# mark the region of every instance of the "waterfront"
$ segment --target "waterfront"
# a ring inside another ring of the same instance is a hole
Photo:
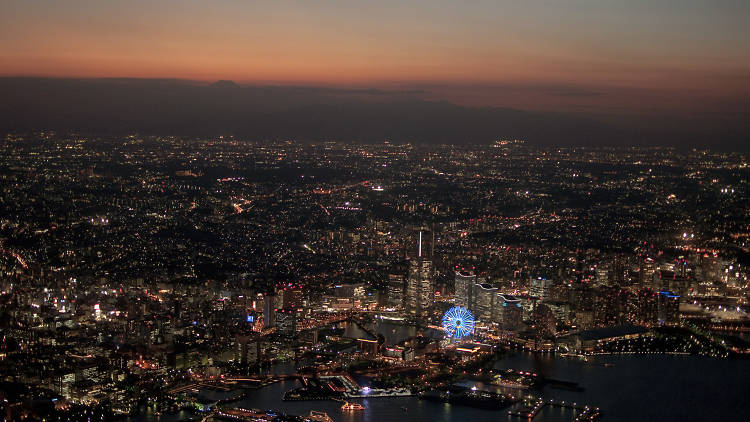
[[[373,325],[369,325],[375,333],[383,335],[385,346],[391,346],[401,341],[421,334],[428,337],[439,338],[443,337],[444,333],[438,331],[430,328],[420,330],[413,326],[395,321],[379,320]],[[361,338],[368,338],[371,336],[358,325],[350,322],[337,324],[338,327],[344,328],[343,336],[354,339]]]
[[[45,133],[9,135],[0,145],[0,363],[0,412],[9,420],[102,420],[142,408],[146,421],[183,407],[202,414],[172,415],[174,420],[216,416],[236,405],[280,409],[302,416],[321,405],[339,419],[507,419],[508,412],[524,419],[542,409],[540,420],[570,420],[541,404],[601,407],[605,420],[656,418],[711,419],[741,412],[745,362],[653,355],[659,353],[722,358],[750,357],[750,261],[748,166],[748,157],[688,148],[541,148],[508,139],[460,146],[381,142],[371,143],[271,141],[155,136],[110,137]],[[370,410],[345,417],[334,404],[302,400],[366,400]],[[563,352],[568,357],[522,355],[520,351]],[[484,389],[497,389],[477,382],[502,384],[511,398]],[[391,399],[413,393],[419,391],[417,398]],[[585,363],[580,354],[598,356]],[[629,353],[618,358],[600,353]],[[293,389],[298,378],[305,388]]]
[[[690,420],[733,419],[735,415],[747,412],[750,406],[745,399],[746,384],[750,376],[750,361],[726,360],[701,357],[660,355],[630,356],[591,356],[587,362],[548,355],[535,355],[523,353],[513,353],[495,362],[497,368],[512,368],[539,373],[549,377],[577,382],[586,391],[578,392],[546,387],[541,392],[543,397],[588,404],[603,409],[603,421],[664,420]],[[293,414],[306,414],[311,409],[325,410],[337,421],[422,420],[438,421],[467,420],[477,421],[519,420],[502,411],[491,411],[422,401],[415,397],[388,399],[372,399],[363,401],[367,409],[363,412],[354,414],[342,414],[336,402],[281,402],[281,393],[296,384],[287,381],[254,392],[242,403],[245,407],[274,408]],[[547,422],[568,421],[572,419],[571,411],[547,407],[533,420]],[[402,405],[409,410],[405,413],[401,409]]]
[[[594,356],[585,362],[577,359],[525,353],[511,353],[494,364],[498,368],[511,368],[538,373],[553,378],[577,382],[585,391],[577,392],[546,387],[540,392],[544,398],[570,401],[602,408],[604,421],[663,420],[710,420],[714,419],[735,420],[735,415],[750,412],[750,406],[745,399],[746,383],[750,376],[750,361],[728,360],[689,356],[651,355],[625,356]],[[281,399],[283,392],[299,386],[298,381],[284,381],[259,389],[250,391],[247,398],[237,402],[238,407],[272,409],[296,415],[306,415],[311,410],[324,410],[337,422],[358,422],[428,420],[435,422],[464,420],[481,421],[518,421],[522,419],[509,416],[506,411],[492,411],[425,401],[414,397],[367,399],[360,401],[366,407],[365,411],[344,413],[340,409],[340,403],[329,401],[285,402]],[[544,422],[572,421],[573,413],[569,410],[553,407],[546,407],[532,420]],[[175,415],[167,415],[161,418],[143,415],[132,421],[166,421],[181,420]],[[478,388],[497,389],[477,382]],[[282,371],[290,367],[279,367]]]

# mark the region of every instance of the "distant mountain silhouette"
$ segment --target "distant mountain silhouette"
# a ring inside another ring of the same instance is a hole
[[[210,86],[214,88],[218,88],[235,89],[240,88],[239,85],[232,81],[228,80],[220,80],[211,84]]]
[[[241,86],[231,81],[219,81],[209,85],[170,79],[88,79],[0,78],[0,131],[15,131],[49,129],[108,135],[135,133],[198,136],[235,134],[250,139],[277,139],[371,141],[383,140],[444,143],[485,142],[508,138],[524,139],[531,143],[551,145],[607,145],[645,143],[651,140],[648,135],[590,119],[563,114],[521,111],[504,108],[459,106],[445,102],[424,101],[418,98],[419,91],[392,92],[379,90],[352,90],[311,87],[265,86]],[[659,133],[658,141],[670,143],[669,134]]]

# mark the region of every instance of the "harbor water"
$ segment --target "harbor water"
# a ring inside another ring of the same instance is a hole
[[[638,355],[603,355],[590,357],[586,360],[543,354],[512,352],[494,362],[497,369],[512,369],[531,372],[553,379],[577,383],[583,391],[559,389],[549,385],[534,393],[547,400],[552,399],[602,408],[602,421],[664,421],[743,420],[750,411],[750,401],[746,400],[747,387],[750,383],[750,360],[736,360],[682,355],[678,356],[654,354]],[[325,411],[335,422],[362,422],[427,420],[432,422],[463,421],[519,421],[519,417],[509,416],[507,410],[486,410],[456,405],[424,401],[416,397],[375,398],[359,400],[366,408],[361,411],[342,411],[340,403],[333,401],[309,401],[287,402],[282,400],[283,393],[300,386],[298,381],[286,380],[255,390],[249,390],[247,396],[233,405],[238,407],[264,409],[271,409],[293,415],[306,415],[312,410]],[[417,334],[416,328],[388,323],[382,323],[375,327],[377,332],[385,336],[387,345]],[[546,405],[533,420],[537,422],[554,422],[571,421],[575,416],[574,410]],[[183,415],[156,415],[143,414],[130,419],[134,421],[174,421],[184,419]],[[366,334],[353,324],[344,326],[346,336],[360,337]],[[501,391],[498,387],[467,381],[464,385],[492,391]],[[270,371],[277,374],[294,372],[292,365],[279,365]]]

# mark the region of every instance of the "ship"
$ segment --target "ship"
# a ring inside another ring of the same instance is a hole
[[[341,410],[348,411],[355,411],[364,410],[365,408],[364,406],[358,403],[354,403],[346,402],[341,406]]]

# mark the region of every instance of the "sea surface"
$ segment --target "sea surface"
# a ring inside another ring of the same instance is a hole
[[[512,352],[495,362],[495,368],[510,368],[532,372],[554,379],[576,382],[586,390],[580,392],[546,387],[539,393],[544,399],[564,400],[601,408],[604,421],[731,421],[750,420],[750,361],[679,355],[605,355],[590,357],[586,361],[547,354],[542,355],[518,352]],[[521,421],[522,419],[508,415],[507,410],[493,411],[424,401],[414,397],[364,399],[360,401],[367,409],[357,412],[345,412],[340,409],[340,403],[329,401],[285,402],[281,399],[284,392],[299,386],[298,381],[284,381],[256,390],[250,390],[246,398],[235,403],[237,407],[270,409],[296,415],[306,415],[312,410],[325,411],[337,422],[422,421],[438,422],[449,421]],[[576,416],[572,410],[547,406],[534,418],[533,422],[551,422],[570,421]],[[405,336],[416,335],[416,329],[392,324],[380,324],[376,331],[383,333],[390,344]],[[130,419],[134,421],[175,421],[187,418],[188,413],[158,416],[145,414]],[[498,392],[496,387],[468,381],[465,385]],[[271,372],[282,373],[294,371],[290,365],[274,367]],[[356,327],[346,326],[347,335],[361,335]]]

